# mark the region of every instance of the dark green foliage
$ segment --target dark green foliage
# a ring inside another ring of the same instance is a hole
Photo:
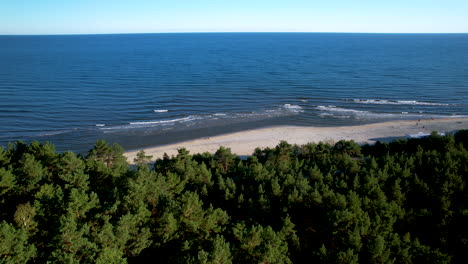
[[[12,225],[7,223],[4,221],[0,223],[0,261],[3,263],[26,263],[31,260],[36,256],[36,249],[28,240],[28,235],[26,231],[20,227],[21,228],[16,228]]]
[[[142,150],[137,153],[137,157],[134,160],[134,162],[135,164],[140,166],[149,164],[152,158],[152,156],[148,155],[147,156],[143,150]]]
[[[149,261],[166,263],[468,263],[468,192],[467,188],[468,166],[468,132],[462,130],[453,136],[432,135],[426,138],[405,140],[361,146],[351,141],[340,141],[334,145],[322,143],[299,146],[281,142],[276,148],[258,149],[246,160],[242,160],[226,148],[221,148],[214,154],[207,153],[192,155],[185,149],[180,149],[177,156],[160,159],[150,168],[151,157],[140,151],[135,160],[136,166],[130,167],[124,157],[122,148],[99,141],[85,158],[70,152],[56,153],[53,145],[34,142],[29,145],[21,142],[0,149],[0,263],[140,263]]]

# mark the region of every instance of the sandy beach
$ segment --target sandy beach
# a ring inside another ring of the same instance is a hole
[[[276,146],[280,141],[284,140],[292,144],[297,144],[301,145],[313,142],[326,142],[333,143],[342,139],[347,140],[353,140],[359,143],[372,143],[414,135],[428,133],[435,131],[441,133],[445,133],[463,129],[468,129],[468,118],[445,118],[443,119],[434,119],[414,120],[396,121],[364,125],[356,126],[330,127],[278,126],[251,130],[198,139],[167,145],[151,147],[143,149],[147,155],[152,155],[154,160],[160,158],[166,153],[170,156],[177,154],[177,150],[181,148],[186,148],[191,154],[207,152],[213,153],[221,146],[230,148],[232,152],[238,155],[251,155],[257,147],[263,148]],[[136,154],[140,149],[127,152],[125,154],[129,162],[133,162]]]

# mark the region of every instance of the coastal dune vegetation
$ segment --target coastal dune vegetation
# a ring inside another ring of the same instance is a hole
[[[335,144],[315,143],[292,145],[284,141],[272,148],[258,149],[246,159],[241,159],[227,148],[221,147],[214,153],[191,154],[187,149],[179,149],[177,155],[164,157],[153,163],[143,151],[139,152],[132,166],[127,161],[122,148],[100,140],[85,156],[70,152],[58,153],[52,144],[35,142],[28,144],[20,141],[0,149],[0,263],[142,263],[150,260],[161,263],[446,263],[468,263],[468,131],[460,131],[453,135],[441,136],[435,133],[421,139],[406,139],[360,146],[353,141],[340,141]]]

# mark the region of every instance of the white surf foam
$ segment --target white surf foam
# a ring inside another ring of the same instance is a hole
[[[217,113],[201,115],[193,115],[185,117],[165,120],[154,120],[130,122],[124,125],[105,125],[98,128],[105,131],[115,131],[124,129],[135,129],[157,127],[177,126],[178,124],[182,124],[188,126],[205,123],[208,124],[213,121],[225,120],[221,122],[239,122],[239,120],[246,121],[260,120],[277,117],[293,115],[304,111],[299,105],[285,104],[276,108],[257,111],[245,112],[223,113]]]
[[[414,118],[416,119],[421,118],[462,118],[468,116],[455,114],[451,115],[432,114],[420,113],[398,112],[390,113],[380,113],[368,111],[358,110],[338,107],[331,105],[327,106],[317,106],[316,109],[322,112],[318,115],[323,117],[330,116],[336,118],[351,118],[351,117],[359,119],[374,119],[397,118],[405,118],[403,119]]]
[[[131,122],[127,124],[123,125],[111,125],[113,126],[108,125],[104,127],[99,127],[99,129],[106,131],[115,131],[129,129],[150,128],[150,127],[163,126],[178,124],[184,123],[188,123],[195,120],[202,118],[198,116],[187,116],[189,117],[178,118],[166,120],[161,120],[143,121]]]
[[[97,124],[94,126],[99,127],[104,127],[106,125],[104,124]]]
[[[199,117],[193,116],[188,116],[188,117],[172,119],[168,120],[163,120],[147,121],[135,122],[131,122],[128,124],[133,125],[146,125],[163,124],[168,123],[185,122],[194,120],[199,119]]]
[[[284,108],[288,110],[289,111],[298,113],[299,112],[303,112],[303,108],[302,107],[298,105],[288,104],[284,104],[283,107]]]
[[[316,109],[322,111],[336,112],[347,113],[362,114],[366,114],[371,112],[366,111],[363,111],[359,110],[342,108],[330,105],[328,106],[317,106]]]
[[[390,105],[412,105],[433,106],[447,106],[450,104],[439,103],[429,102],[425,102],[413,100],[396,100],[376,99],[352,99],[353,102],[363,104],[369,104]]]
[[[170,110],[164,109],[154,109],[156,110],[152,110],[156,113],[162,113],[167,112]]]
[[[402,116],[403,115],[407,116],[407,114],[400,114],[382,113],[378,113],[367,111],[351,109],[343,108],[330,105],[328,106],[317,106],[316,109],[324,113],[318,114],[323,117],[330,116],[338,118],[351,118],[351,117],[359,119],[378,118],[385,118],[394,117],[398,115]]]

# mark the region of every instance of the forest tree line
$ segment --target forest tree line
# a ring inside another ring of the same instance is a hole
[[[100,140],[86,156],[70,152],[58,153],[52,144],[35,142],[28,144],[20,141],[0,149],[0,263],[145,263],[149,260],[160,263],[455,263],[468,263],[468,131],[460,131],[454,135],[440,136],[436,134],[420,139],[403,139],[392,142],[361,146],[352,141],[340,141],[335,144],[322,143],[299,146],[282,142],[274,148],[256,149],[253,155],[244,160],[222,147],[214,154],[207,153],[191,155],[187,149],[179,149],[177,156],[167,156],[149,164],[151,158],[140,151],[133,167],[127,162],[122,148]]]

